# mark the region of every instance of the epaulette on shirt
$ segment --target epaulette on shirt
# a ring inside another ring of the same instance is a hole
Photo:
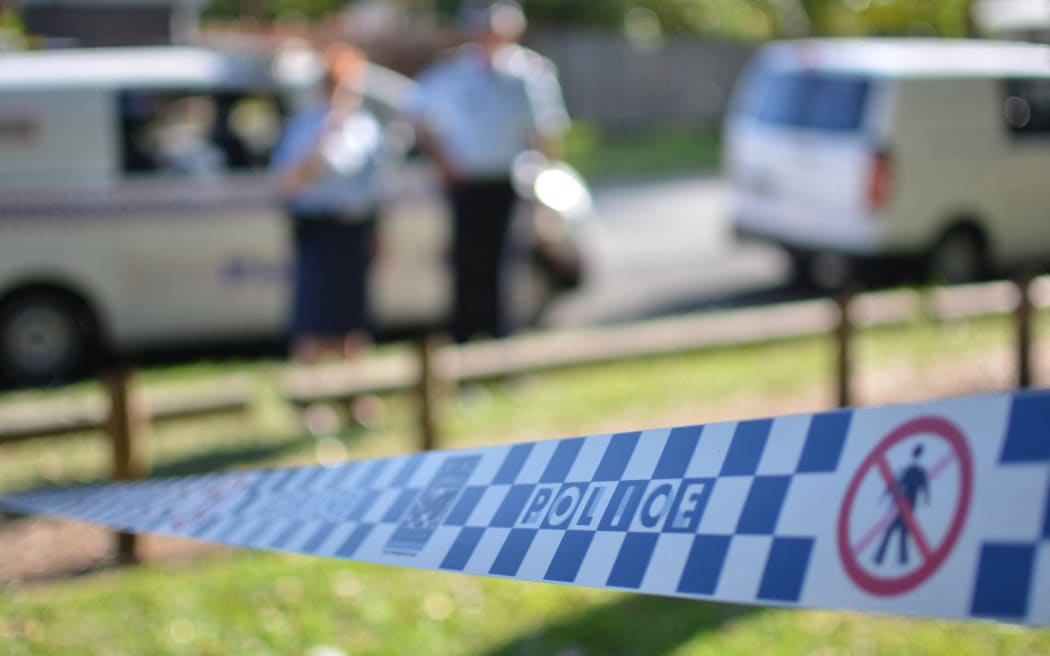
[[[553,62],[531,49],[515,45],[505,47],[508,51],[500,53],[500,63],[505,71],[515,76],[527,79],[545,75],[556,75],[556,68]]]

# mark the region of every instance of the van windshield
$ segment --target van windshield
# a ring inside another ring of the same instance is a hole
[[[743,112],[761,122],[785,126],[845,132],[858,130],[862,125],[871,81],[863,77],[840,74],[808,72],[769,72],[757,76],[745,96]]]

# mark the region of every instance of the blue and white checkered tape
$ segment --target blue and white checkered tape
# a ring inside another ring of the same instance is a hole
[[[621,433],[354,462],[332,467],[261,470],[29,491],[0,497],[0,506],[17,511],[69,517],[134,532],[151,532],[243,546],[430,569],[749,604],[828,608],[952,618],[982,617],[1032,624],[1050,624],[1050,390]]]

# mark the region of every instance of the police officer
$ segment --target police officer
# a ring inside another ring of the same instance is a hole
[[[382,129],[375,117],[363,107],[355,87],[366,69],[364,55],[352,48],[337,46],[328,50],[323,101],[297,114],[289,122],[270,162],[292,220],[294,239],[294,283],[291,333],[293,358],[309,364],[328,354],[351,358],[370,343],[367,309],[367,274],[373,247],[379,197],[378,175],[383,151]]]
[[[511,331],[502,299],[503,271],[512,232],[510,228],[516,197],[511,181],[512,165],[518,154],[535,149],[552,156],[569,123],[553,63],[517,43],[525,28],[525,18],[519,4],[502,0],[487,6],[468,7],[460,16],[459,25],[469,38],[469,42],[436,62],[419,76],[417,91],[409,102],[408,114],[416,120],[422,147],[436,163],[445,184],[453,215],[452,256],[454,284],[454,304],[451,325],[452,336],[461,343],[481,333],[502,338]]]

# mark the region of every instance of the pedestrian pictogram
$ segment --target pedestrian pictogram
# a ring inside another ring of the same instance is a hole
[[[925,581],[944,563],[959,537],[969,509],[973,479],[972,457],[962,431],[951,422],[939,417],[923,417],[906,422],[884,438],[859,466],[848,488],[839,513],[838,530],[838,549],[843,566],[852,581],[867,592],[882,596],[899,594],[911,590]]]
[[[894,519],[884,532],[883,537],[875,556],[875,563],[882,564],[887,546],[894,535],[898,535],[899,553],[899,563],[905,566],[909,561],[908,551],[909,535],[913,536],[922,546],[924,554],[928,551],[919,531],[911,531],[909,527],[914,525],[914,513],[920,492],[924,494],[926,502],[930,501],[927,472],[919,462],[924,448],[921,443],[914,447],[912,454],[915,462],[907,467],[896,480],[887,480],[885,496],[891,496],[894,502]]]

